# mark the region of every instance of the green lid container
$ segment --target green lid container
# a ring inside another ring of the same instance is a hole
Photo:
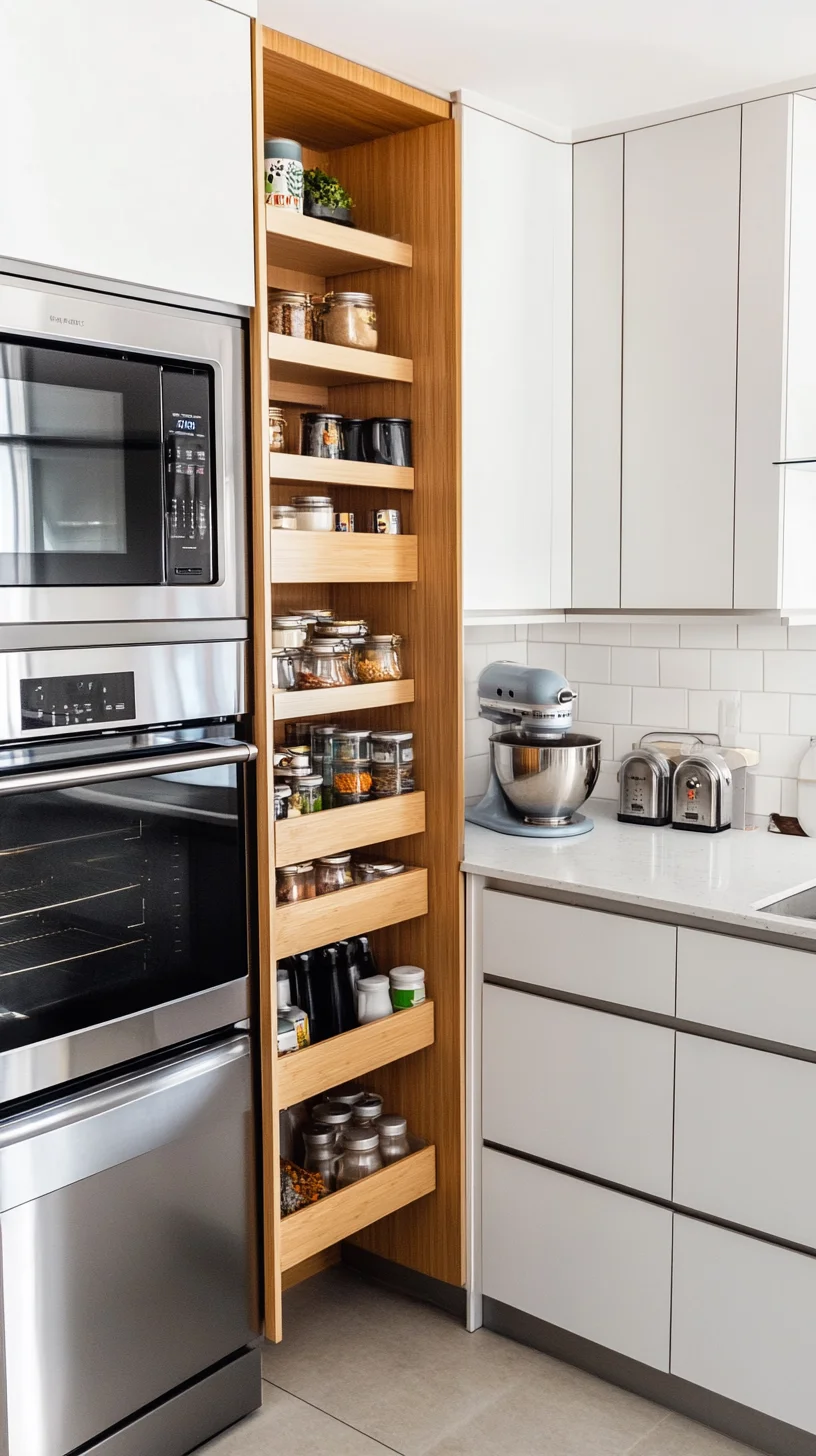
[[[264,158],[284,158],[302,162],[302,148],[301,144],[292,139],[278,138],[272,138],[264,140]]]

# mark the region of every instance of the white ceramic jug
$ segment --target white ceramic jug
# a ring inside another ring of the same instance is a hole
[[[389,978],[383,974],[359,979],[357,986],[357,1009],[358,1023],[362,1025],[393,1014],[393,1008],[391,1003]]]

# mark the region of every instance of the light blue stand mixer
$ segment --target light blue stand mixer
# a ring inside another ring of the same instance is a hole
[[[600,771],[601,739],[572,732],[573,706],[577,696],[563,676],[551,670],[498,661],[488,665],[479,676],[480,716],[499,725],[490,738],[490,782],[483,800],[465,811],[467,821],[506,834],[535,838],[556,838],[584,834],[594,827],[592,819],[576,812],[592,793]]]

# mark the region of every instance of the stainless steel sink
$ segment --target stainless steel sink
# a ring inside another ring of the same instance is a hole
[[[814,885],[770,903],[763,902],[753,908],[764,913],[790,918],[805,919],[816,919],[816,885]]]

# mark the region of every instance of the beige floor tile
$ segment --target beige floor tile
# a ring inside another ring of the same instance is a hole
[[[387,1449],[368,1437],[315,1409],[292,1396],[265,1383],[263,1408],[196,1450],[196,1456],[278,1456],[287,1451],[296,1452],[298,1456],[387,1456]]]
[[[750,1448],[695,1422],[674,1413],[668,1413],[658,1429],[648,1435],[634,1447],[629,1456],[755,1456],[754,1448]]]

